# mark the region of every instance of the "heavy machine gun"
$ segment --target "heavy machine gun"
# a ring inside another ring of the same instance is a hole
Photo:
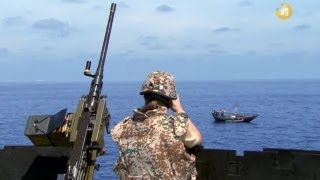
[[[74,141],[72,152],[69,162],[68,170],[65,179],[92,179],[95,166],[96,157],[103,152],[104,144],[103,138],[104,132],[104,126],[108,130],[110,116],[106,104],[106,96],[101,95],[103,83],[103,75],[104,65],[108,47],[109,40],[111,32],[114,15],[116,8],[116,4],[113,3],[111,6],[108,24],[106,30],[98,66],[95,74],[90,73],[91,62],[87,61],[84,73],[85,75],[93,78],[91,85],[89,94],[81,99],[78,106],[75,123],[72,128],[71,141]]]
[[[102,94],[104,66],[112,27],[113,20],[116,8],[116,4],[112,3],[111,5],[109,18],[101,51],[98,67],[94,74],[90,72],[91,65],[91,61],[87,61],[85,68],[84,75],[88,76],[93,78],[88,94],[81,97],[75,113],[68,113],[66,108],[53,115],[35,115],[29,116],[27,125],[25,130],[25,134],[32,142],[35,146],[18,146],[6,147],[1,151],[0,156],[3,163],[11,161],[18,161],[13,170],[12,166],[6,166],[1,163],[0,174],[4,175],[4,179],[53,179],[76,180],[93,180],[94,172],[100,167],[96,162],[96,158],[100,155],[104,153],[104,133],[106,128],[108,133],[110,117],[107,107],[107,103],[106,96]]]

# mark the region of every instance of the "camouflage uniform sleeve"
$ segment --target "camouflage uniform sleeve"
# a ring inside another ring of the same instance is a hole
[[[118,142],[121,132],[121,126],[122,122],[121,122],[119,123],[115,126],[115,127],[111,129],[111,134],[113,141],[114,141]]]
[[[113,141],[118,142],[120,138],[120,136],[123,130],[123,126],[126,121],[127,121],[129,117],[126,118],[118,123],[115,127],[111,129],[111,134]]]
[[[173,116],[174,120],[174,132],[177,137],[180,137],[186,134],[188,130],[189,124],[187,115],[184,113],[178,113]]]

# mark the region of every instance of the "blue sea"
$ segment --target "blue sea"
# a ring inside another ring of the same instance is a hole
[[[264,148],[278,148],[293,149],[320,150],[320,120],[319,116],[320,106],[320,80],[263,80],[259,81],[223,81],[201,82],[178,82],[178,88],[182,102],[187,112],[203,134],[203,143],[205,148],[224,149],[232,149],[237,150],[237,154],[242,155],[244,151],[249,150],[260,151]],[[53,114],[64,108],[68,108],[68,112],[75,112],[79,100],[82,95],[88,94],[90,82],[54,83],[39,82],[29,83],[0,83],[0,148],[6,145],[33,145],[24,133],[28,115]],[[111,127],[125,117],[131,114],[133,108],[143,105],[143,99],[139,94],[141,82],[104,82],[103,93],[108,96],[108,106],[111,116]],[[107,150],[107,154],[98,158],[101,166],[100,170],[95,175],[95,179],[117,179],[112,170],[113,165],[118,156],[117,146],[112,141],[109,134],[105,134],[105,139]],[[211,113],[212,109],[234,111],[236,106],[238,112],[259,113],[258,117],[250,123],[215,123]]]

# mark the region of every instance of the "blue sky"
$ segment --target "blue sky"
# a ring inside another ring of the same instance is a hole
[[[0,0],[0,60],[1,66],[0,81],[86,81],[87,77],[82,75],[86,60],[92,60],[92,69],[95,70],[99,56],[109,13],[111,2],[117,3],[117,8],[113,25],[105,67],[105,80],[116,81],[141,81],[150,72],[156,70],[165,70],[171,72],[179,80],[231,80],[254,79],[293,79],[320,78],[320,35],[320,10],[320,1],[316,0],[303,1],[299,0],[285,1],[292,5],[294,10],[292,17],[288,20],[280,20],[275,15],[275,10],[284,2],[277,0],[260,1],[248,0],[202,0],[198,1],[150,0],[109,1],[93,0],[34,0],[30,1],[20,0]]]

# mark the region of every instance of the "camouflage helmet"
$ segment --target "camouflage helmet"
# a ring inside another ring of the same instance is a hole
[[[173,99],[177,99],[176,84],[176,82],[173,76],[170,74],[166,72],[162,71],[157,71],[150,73],[145,80],[142,85],[140,95],[142,95],[148,93],[152,93],[161,95],[172,100]]]

